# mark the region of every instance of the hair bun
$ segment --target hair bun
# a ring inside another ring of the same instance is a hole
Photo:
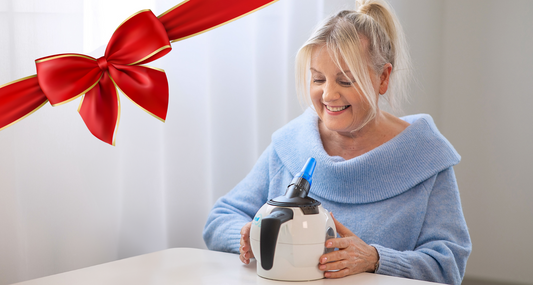
[[[374,6],[377,4],[370,1],[362,0],[357,0],[356,3],[356,12],[358,12],[364,14],[369,15],[372,8],[376,8],[372,6]]]

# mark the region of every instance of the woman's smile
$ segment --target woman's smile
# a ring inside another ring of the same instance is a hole
[[[338,115],[342,113],[348,108],[350,107],[350,105],[338,106],[331,106],[324,104],[325,108],[326,108],[326,112],[331,115]]]

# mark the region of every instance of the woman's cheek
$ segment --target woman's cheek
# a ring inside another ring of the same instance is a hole
[[[322,90],[319,88],[315,87],[311,87],[310,90],[310,97],[313,104],[316,110],[317,109],[318,111],[319,106],[323,105],[322,104]]]

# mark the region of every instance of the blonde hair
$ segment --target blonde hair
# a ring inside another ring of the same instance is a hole
[[[392,64],[392,70],[389,81],[389,88],[383,97],[394,111],[400,111],[400,103],[406,96],[409,78],[411,72],[409,56],[405,39],[402,28],[393,10],[386,2],[379,0],[357,0],[356,4],[358,8],[354,11],[344,10],[324,20],[300,49],[296,58],[296,79],[299,99],[309,105],[308,86],[309,82],[308,75],[313,50],[318,47],[326,47],[334,61],[341,70],[341,60],[345,62],[371,108],[368,116],[361,127],[370,121],[376,116],[378,108],[377,101],[368,69],[369,65],[378,76],[383,72],[384,66],[388,63]],[[367,50],[362,44],[361,37],[367,38],[368,42]]]

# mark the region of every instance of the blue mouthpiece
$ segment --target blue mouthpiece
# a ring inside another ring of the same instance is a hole
[[[312,183],[312,176],[314,172],[316,164],[316,160],[314,158],[310,157],[302,169],[296,176],[297,177],[301,177],[307,180],[310,186]]]
[[[291,182],[287,187],[285,195],[281,196],[271,199],[268,203],[271,205],[286,207],[299,207],[302,205],[320,205],[319,202],[309,197],[308,196],[311,186],[312,180],[312,176],[314,172],[316,164],[316,160],[311,157],[307,161],[301,171],[294,176]]]

